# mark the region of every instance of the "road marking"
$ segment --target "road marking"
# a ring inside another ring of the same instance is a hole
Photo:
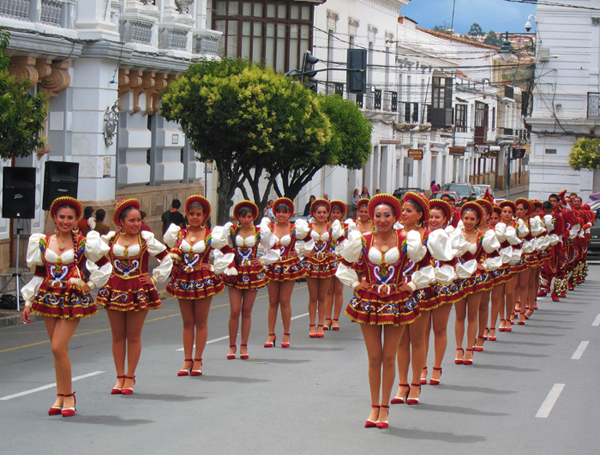
[[[598,314],[592,324],[593,327],[597,327],[600,326],[600,314]]]
[[[582,341],[576,350],[571,358],[573,360],[580,360],[585,350],[589,344],[589,341]]]
[[[4,401],[23,396],[45,390],[56,387],[56,383],[52,383],[47,385],[15,394],[7,396],[1,397],[0,400]],[[72,382],[105,373],[105,371],[97,371],[72,378]]]
[[[291,318],[291,320],[295,320],[300,318],[305,317],[309,315],[309,313],[303,313],[305,314],[298,315]]]
[[[538,418],[547,418],[552,410],[554,406],[565,386],[565,384],[554,384],[553,388],[552,388],[542,405],[539,409],[535,417]]]

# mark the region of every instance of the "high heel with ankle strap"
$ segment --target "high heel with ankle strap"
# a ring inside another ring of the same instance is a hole
[[[316,338],[324,338],[324,333],[317,333],[316,336]],[[322,328],[325,326],[322,324],[318,324],[317,328]]]
[[[273,341],[268,341],[265,343],[264,344],[264,348],[271,348],[276,346],[275,341],[276,343],[276,335],[275,333],[271,333],[267,336],[272,337],[273,337]]]
[[[442,373],[442,367],[433,367],[434,372],[435,371],[439,371],[440,373],[440,378],[438,379],[430,378],[430,380],[429,384],[433,386],[436,386],[440,384],[441,377]]]
[[[340,330],[339,323],[339,319],[334,318],[332,321],[334,322],[338,322],[338,324],[339,325],[335,326],[332,325],[331,330],[335,331],[339,331]]]
[[[75,392],[74,392],[70,394],[64,394],[63,396],[64,398],[73,397],[74,399],[74,403],[73,407],[63,407],[62,411],[61,413],[63,417],[70,417],[75,415],[76,411],[76,401]]]
[[[397,396],[391,400],[391,404],[401,404],[405,403],[408,396],[410,392],[410,386],[409,384],[405,384],[399,383],[399,387],[408,387],[408,391],[406,393],[403,397]]]
[[[316,324],[309,324],[309,337],[312,338],[317,338],[317,334],[315,333],[310,333],[310,329],[316,326],[314,325]]]
[[[122,388],[118,388],[116,387],[111,390],[111,395],[113,395],[122,394]],[[125,376],[119,376],[118,374],[117,379],[124,379],[127,377]]]
[[[466,365],[472,365],[473,363],[473,359],[463,359],[463,364]],[[467,348],[466,351],[468,352],[472,352],[475,350],[471,348]]]
[[[135,392],[133,392],[133,387],[127,388],[124,387],[121,393],[124,395],[131,395]],[[134,381],[134,386],[136,382],[135,377],[136,377],[135,375],[130,377],[129,376],[125,376],[125,379],[133,379]]]
[[[244,354],[241,354],[240,352],[240,359],[245,360],[249,359],[249,355],[248,353]],[[246,347],[247,349],[247,344],[241,344],[240,347]]]
[[[369,419],[368,418],[365,424],[365,428],[373,428],[377,427],[377,422]],[[371,407],[375,409],[379,409],[381,407],[378,405],[372,405]]]
[[[463,359],[455,358],[455,364],[459,365],[463,365],[464,363],[464,349],[462,348],[458,348],[455,350],[460,351],[462,351],[463,355]]]
[[[188,368],[184,368],[180,370],[177,374],[178,377],[187,376],[190,374],[192,366]],[[193,362],[193,359],[184,359],[184,362]]]
[[[50,416],[62,415],[63,406],[56,406],[54,405],[49,409],[48,414]],[[60,397],[64,397],[64,394],[58,394],[55,396]]]
[[[197,376],[201,376],[202,374],[202,358],[196,358],[192,360],[195,362],[200,362],[200,369],[198,370],[192,369],[190,373],[190,376],[196,377]]]
[[[228,353],[226,357],[227,357],[228,360],[231,360],[235,359],[236,356],[235,353],[231,354]],[[234,343],[234,345],[229,345],[229,348],[236,348],[237,351],[237,347]]]
[[[427,380],[426,378],[428,370],[426,365],[423,369],[425,372],[425,377],[421,377],[420,380],[420,384],[422,385],[427,384]]]
[[[381,429],[385,429],[388,428],[388,420],[383,421],[379,421],[379,419],[376,424],[377,428]],[[389,411],[389,406],[385,405],[380,405],[380,408],[388,409]]]
[[[406,400],[406,404],[409,405],[417,405],[419,402],[420,398],[421,384],[417,384],[411,383],[411,388],[419,387],[419,397],[415,398],[407,398]]]
[[[290,343],[289,341],[287,342],[282,342],[281,345],[282,348],[288,348],[290,347]],[[289,333],[283,333],[284,336],[286,336],[290,337],[292,335]]]

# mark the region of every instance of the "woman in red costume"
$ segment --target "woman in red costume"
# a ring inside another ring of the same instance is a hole
[[[299,223],[298,229],[294,224],[289,222],[290,217],[294,214],[294,204],[290,199],[281,197],[277,199],[273,204],[276,222],[269,224],[269,229],[274,235],[274,248],[280,252],[280,259],[269,266],[268,271],[269,282],[268,287],[269,301],[268,320],[269,334],[268,339],[264,346],[265,348],[276,347],[276,338],[275,329],[278,311],[280,307],[284,333],[281,346],[287,349],[290,345],[291,303],[291,297],[295,281],[305,275],[305,271],[301,262],[297,249],[302,253],[306,251],[302,242],[297,242],[297,238],[305,238],[308,233],[308,223]]]
[[[395,359],[398,345],[407,324],[413,323],[420,314],[411,297],[413,291],[417,289],[421,272],[412,273],[412,281],[407,282],[404,271],[408,263],[407,246],[406,238],[392,227],[399,218],[401,209],[397,199],[390,195],[381,194],[373,197],[369,203],[369,211],[377,232],[363,236],[357,231],[350,231],[348,244],[340,253],[343,259],[338,266],[336,274],[344,284],[351,287],[354,293],[346,310],[346,315],[352,320],[359,323],[362,331],[369,359],[369,378],[371,401],[371,412],[364,427],[388,428],[389,401],[395,377]],[[359,264],[365,278],[362,283],[351,264]],[[427,276],[422,284],[426,287],[430,281]]]
[[[327,298],[326,316],[325,321],[324,330],[332,330],[337,331],[340,329],[339,324],[339,316],[341,312],[343,304],[343,284],[335,275],[328,291]],[[337,254],[343,248],[347,235],[350,223],[355,227],[353,220],[348,220],[347,224],[342,221],[346,214],[347,208],[345,202],[338,200],[332,200],[330,217],[332,221],[340,221],[342,229],[342,235],[336,241],[331,243],[331,251]],[[333,266],[337,271],[337,259]]]
[[[121,229],[116,233],[112,231],[101,237],[109,246],[109,257],[114,269],[107,283],[98,291],[97,304],[105,306],[112,332],[112,349],[117,375],[117,382],[110,394],[133,395],[136,368],[141,354],[141,333],[148,310],[161,308],[161,300],[154,284],[168,280],[173,261],[166,251],[166,247],[155,239],[153,233],[141,230],[140,202],[136,199],[126,199],[118,203],[113,214],[113,223]],[[152,255],[161,262],[154,270],[151,278],[148,274],[148,261]]]
[[[327,301],[327,293],[337,268],[336,254],[331,251],[331,246],[344,234],[339,219],[328,224],[331,203],[324,199],[316,199],[311,206],[311,215],[315,221],[309,224],[309,232],[303,240],[314,246],[312,250],[304,254],[303,265],[306,271],[306,279],[309,292],[309,301],[308,306],[310,323],[309,328],[309,338],[324,338],[324,325]],[[318,311],[318,325],[315,329],[316,316]],[[305,223],[302,219],[295,224]]]
[[[175,264],[166,291],[178,300],[183,322],[184,367],[176,374],[180,376],[200,376],[202,372],[202,357],[208,335],[207,323],[212,297],[224,291],[224,285],[218,276],[232,262],[234,255],[230,253],[223,255],[219,250],[227,244],[223,235],[214,236],[206,225],[211,213],[211,206],[207,199],[199,195],[192,195],[185,201],[185,210],[189,225],[184,229],[172,223],[164,234],[164,241],[171,248],[170,255]],[[212,252],[214,256],[214,266],[209,261]],[[196,353],[193,357],[194,340],[196,347]]]
[[[511,315],[511,323],[514,323],[514,318],[519,311],[519,318],[518,325],[524,325],[530,290],[530,279],[532,268],[536,261],[535,248],[535,241],[530,229],[530,218],[533,213],[533,206],[529,200],[524,198],[519,198],[515,201],[517,218],[516,223],[517,236],[522,240],[522,254],[519,262],[512,268],[515,275],[516,283],[515,291],[516,295],[515,314]]]
[[[358,201],[357,206],[358,212],[358,216],[355,222],[356,224],[356,228],[361,234],[366,235],[371,233],[373,222],[369,217],[369,213],[368,206],[370,200],[363,198]]]
[[[82,206],[78,200],[68,197],[61,197],[54,200],[50,208],[50,215],[56,225],[55,234],[48,236],[42,233],[30,235],[27,253],[27,267],[35,267],[35,274],[29,283],[20,290],[25,302],[22,318],[25,323],[31,323],[30,314],[33,312],[43,317],[50,340],[55,363],[57,399],[47,413],[52,416],[59,415],[66,417],[75,415],[75,394],[72,390],[71,364],[68,352],[68,345],[81,319],[97,314],[97,308],[90,294],[90,290],[104,285],[109,278],[112,268],[105,256],[108,250],[96,231],[91,231],[84,237],[76,233],[77,223],[82,213]],[[96,263],[87,284],[83,279],[82,269],[87,260],[89,264]]]
[[[224,282],[229,288],[230,305],[229,330],[229,348],[228,359],[235,359],[237,334],[238,334],[240,314],[242,318],[241,329],[240,359],[249,359],[247,345],[251,327],[251,314],[258,290],[267,285],[268,278],[265,266],[275,262],[279,259],[279,251],[271,250],[274,240],[271,232],[268,227],[269,219],[264,217],[260,228],[253,224],[258,215],[258,208],[252,201],[244,200],[235,205],[233,212],[234,218],[239,222],[238,227],[228,223],[222,228],[216,226],[212,233],[217,237],[222,230],[227,239],[228,246],[235,254],[235,269],[228,269]],[[257,255],[259,247],[267,253],[258,260]]]

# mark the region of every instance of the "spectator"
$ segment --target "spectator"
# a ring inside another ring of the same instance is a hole
[[[146,219],[147,215],[146,212],[142,211],[140,211],[140,215],[142,224],[140,231],[145,231],[152,232],[152,230],[149,225],[146,224]]]
[[[85,207],[83,217],[79,220],[77,225],[79,231],[82,236],[86,236],[95,226],[95,221],[92,217],[94,210],[92,206]]]
[[[263,215],[268,218],[273,222],[275,222],[275,217],[273,211],[273,200],[269,200],[265,209],[264,210]]]
[[[380,189],[376,189],[376,190],[375,194],[378,195],[376,194],[381,194],[381,190]]]
[[[315,195],[311,195],[309,198],[309,200],[305,206],[303,214],[303,216],[310,216],[310,209],[313,201],[316,200],[316,196]]]
[[[109,233],[111,230],[109,226],[105,223],[104,222],[106,214],[105,210],[99,208],[96,212],[96,223],[94,229],[96,231],[101,235],[105,235]]]
[[[361,195],[360,194],[361,198],[370,199],[370,195],[366,186],[364,186]]]
[[[328,201],[329,201],[329,197],[328,193],[324,193],[323,195],[323,199],[327,200]]]
[[[431,183],[431,192],[434,193],[439,191],[440,189],[439,185],[433,180]]]
[[[359,189],[357,188],[356,187],[352,196],[352,201],[351,201],[353,213],[353,219],[357,219],[357,204],[361,197],[359,193]]]
[[[172,204],[171,210],[165,211],[161,216],[163,232],[163,235],[171,224],[174,224],[178,226],[182,229],[185,227],[185,219],[183,215],[178,211],[181,206],[181,202],[177,199],[173,199]]]

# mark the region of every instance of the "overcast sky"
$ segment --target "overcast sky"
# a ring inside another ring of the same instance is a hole
[[[486,33],[491,30],[497,32],[525,32],[524,25],[527,21],[528,16],[535,13],[536,5],[515,3],[502,0],[456,0],[454,19],[454,29],[459,33],[467,33],[471,25],[476,21]],[[451,23],[452,17],[453,0],[411,0],[409,4],[401,8],[400,13],[418,22],[418,26],[431,29],[436,25],[442,25],[444,21]]]

